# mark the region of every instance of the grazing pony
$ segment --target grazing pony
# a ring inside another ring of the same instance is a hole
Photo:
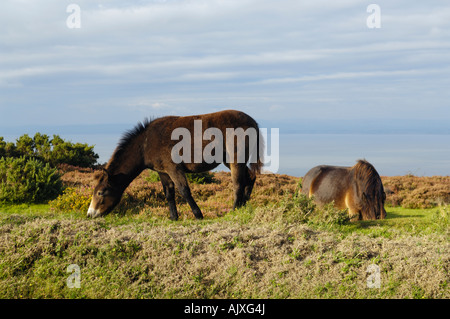
[[[95,175],[97,183],[87,215],[91,217],[98,217],[109,213],[119,203],[125,189],[144,169],[148,168],[158,172],[169,207],[171,220],[178,220],[178,215],[175,200],[175,188],[179,191],[189,204],[195,217],[199,219],[204,218],[192,195],[186,179],[185,173],[198,173],[212,170],[222,163],[230,169],[234,190],[234,204],[233,209],[244,205],[250,197],[256,178],[256,174],[260,172],[263,165],[262,158],[264,144],[258,125],[254,119],[243,112],[231,110],[207,114],[181,117],[177,116],[168,116],[141,123],[123,136],[106,167]],[[257,133],[251,144],[250,134],[246,135],[249,131]],[[239,136],[238,131],[245,133]]]
[[[358,160],[356,164],[352,167],[329,166],[325,165],[317,166],[308,171],[304,177],[302,183],[302,193],[310,197],[314,195],[314,200],[320,205],[326,204],[334,201],[335,207],[342,209],[349,208],[349,215],[351,220],[367,220],[384,219],[386,215],[384,204],[386,197],[380,176],[372,165],[368,162],[364,160]]]

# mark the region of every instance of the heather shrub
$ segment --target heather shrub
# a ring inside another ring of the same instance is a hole
[[[419,177],[411,175],[404,176],[383,177],[383,183],[387,196],[385,205],[394,207],[399,206],[406,208],[430,208],[437,207],[439,203],[448,204],[450,203],[450,176]]]
[[[8,158],[2,157],[0,160],[0,203],[29,203],[44,202],[53,199],[61,193],[62,189],[62,184],[59,173],[56,168],[52,168],[49,164],[44,163],[36,159],[22,157],[18,158]]]
[[[187,173],[186,176],[188,182],[195,184],[206,184],[217,183],[217,181],[215,178],[214,174],[210,172],[203,172],[201,173]],[[160,178],[158,173],[154,171],[152,171],[145,179],[149,182],[159,182]]]

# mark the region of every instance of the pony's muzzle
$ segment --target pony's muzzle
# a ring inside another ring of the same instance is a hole
[[[91,204],[89,208],[87,213],[87,217],[95,218],[99,216],[100,216],[100,211],[95,209],[93,206],[92,201]]]

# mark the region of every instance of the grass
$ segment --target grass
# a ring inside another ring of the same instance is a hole
[[[411,209],[400,207],[387,207],[387,218],[383,220],[369,221],[361,221],[340,226],[336,230],[343,234],[350,234],[355,233],[364,234],[370,236],[391,238],[396,235],[432,235],[438,233],[444,234],[448,229],[448,206],[439,207],[424,209]],[[447,218],[440,218],[444,211]]]
[[[228,211],[233,199],[227,174],[215,173],[217,183],[191,186],[206,219],[195,221],[186,203],[179,203],[181,219],[175,223],[169,219],[166,203],[159,200],[159,183],[142,184],[139,179],[129,192],[130,199],[119,212],[96,220],[87,219],[84,211],[60,211],[51,209],[50,205],[16,205],[0,206],[0,298],[286,298],[449,298],[449,270],[450,258],[448,217],[449,207],[444,205],[423,209],[410,209],[399,207],[387,207],[388,219],[350,223],[342,219],[342,215],[331,207],[321,217],[308,212],[310,203],[295,195],[298,179],[278,175],[264,176],[257,181],[252,198],[248,205],[235,211]],[[90,189],[88,175],[71,172],[65,176],[67,186]],[[368,269],[372,264],[380,268],[380,288],[367,288]],[[68,288],[67,281],[72,273],[66,270],[72,264],[79,265],[81,288]]]
[[[448,298],[448,271],[449,253],[445,233],[423,236],[411,236],[409,223],[396,223],[402,215],[427,229],[433,224],[426,211],[395,209],[398,216],[387,221],[339,226],[331,231],[298,224],[274,225],[270,222],[260,222],[247,216],[258,209],[242,208],[244,219],[236,219],[240,212],[233,212],[234,216],[198,221],[187,219],[177,222],[159,219],[149,221],[143,216],[111,216],[97,220],[87,220],[82,216],[69,213],[57,215],[45,214],[45,206],[27,207],[23,214],[18,214],[21,208],[13,207],[7,213],[3,208],[1,213],[0,284],[2,298],[420,298]],[[370,264],[378,264],[382,270],[380,289],[370,289],[365,286],[366,270]],[[70,264],[78,264],[81,270],[81,289],[69,289],[65,283],[70,275],[66,270]]]

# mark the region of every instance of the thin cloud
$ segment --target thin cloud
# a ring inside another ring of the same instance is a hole
[[[322,74],[310,76],[304,76],[293,78],[282,78],[268,79],[257,82],[251,84],[276,84],[285,83],[306,82],[328,80],[342,80],[357,79],[375,77],[384,77],[413,76],[417,76],[435,74],[446,74],[450,71],[449,67],[444,69],[440,69],[410,70],[398,70],[380,71],[358,72],[342,72],[331,74]]]
[[[235,108],[257,113],[263,118],[279,120],[322,116],[354,116],[353,108],[358,104],[369,110],[377,108],[379,117],[396,116],[449,118],[448,104],[450,79],[447,75],[450,61],[450,10],[440,0],[421,3],[382,0],[377,2],[382,8],[382,24],[380,30],[367,29],[367,4],[359,0],[327,1],[210,0],[155,0],[127,2],[122,1],[76,0],[81,9],[81,29],[69,29],[66,24],[68,2],[51,0],[33,1],[4,0],[0,14],[3,27],[0,31],[0,125],[26,124],[30,122],[52,123],[62,118],[66,121],[77,123],[88,121],[134,121],[146,112],[161,112],[200,113],[223,108]],[[107,108],[114,108],[114,113],[103,116]],[[365,117],[363,109],[357,116]],[[258,112],[262,109],[274,112]]]

